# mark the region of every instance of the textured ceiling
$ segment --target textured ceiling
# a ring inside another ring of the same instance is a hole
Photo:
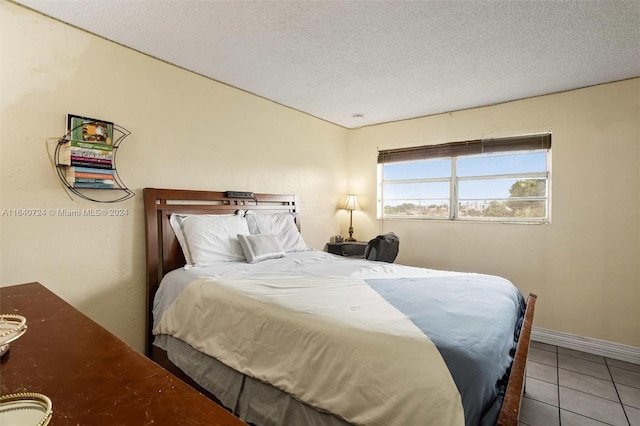
[[[611,0],[607,1],[523,0],[515,1],[277,1],[149,0],[17,0],[21,4],[110,40],[224,83],[345,127],[351,128],[498,103],[640,76],[640,1]]]

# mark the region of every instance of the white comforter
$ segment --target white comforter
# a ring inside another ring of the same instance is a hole
[[[186,342],[196,349],[214,357],[238,371],[278,387],[310,405],[329,411],[355,424],[368,425],[464,425],[464,416],[459,393],[439,352],[430,340],[403,314],[394,308],[359,277],[299,277],[273,278],[240,277],[236,273],[234,278],[200,278],[188,284],[166,311],[155,328],[154,333],[169,334]]]

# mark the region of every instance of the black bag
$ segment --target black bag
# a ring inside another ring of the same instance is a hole
[[[369,241],[366,247],[364,256],[366,260],[382,261],[384,262],[393,263],[399,251],[399,238],[393,231],[382,235],[379,235],[375,238]]]

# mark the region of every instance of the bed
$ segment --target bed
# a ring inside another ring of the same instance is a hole
[[[296,196],[290,195],[219,192],[144,188],[147,262],[147,322],[146,345],[147,355],[249,423],[260,426],[281,425],[346,425],[481,424],[517,425],[536,298],[532,293],[525,300],[515,286],[500,277],[443,271],[345,258],[306,248],[301,236]],[[231,235],[237,233],[239,242],[213,261],[205,262],[216,234],[201,236],[220,225]]]

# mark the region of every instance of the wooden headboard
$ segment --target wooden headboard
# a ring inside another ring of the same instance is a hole
[[[147,284],[147,298],[146,302],[147,320],[145,343],[147,355],[151,353],[152,336],[151,329],[153,323],[152,310],[154,297],[158,289],[161,280],[164,275],[173,270],[184,266],[185,260],[181,249],[169,222],[170,215],[174,213],[193,214],[233,214],[240,210],[259,210],[264,213],[297,212],[296,196],[292,195],[272,194],[255,194],[250,198],[227,197],[227,192],[145,188],[144,193],[145,227],[146,234]],[[296,224],[300,229],[300,221],[296,216]]]

